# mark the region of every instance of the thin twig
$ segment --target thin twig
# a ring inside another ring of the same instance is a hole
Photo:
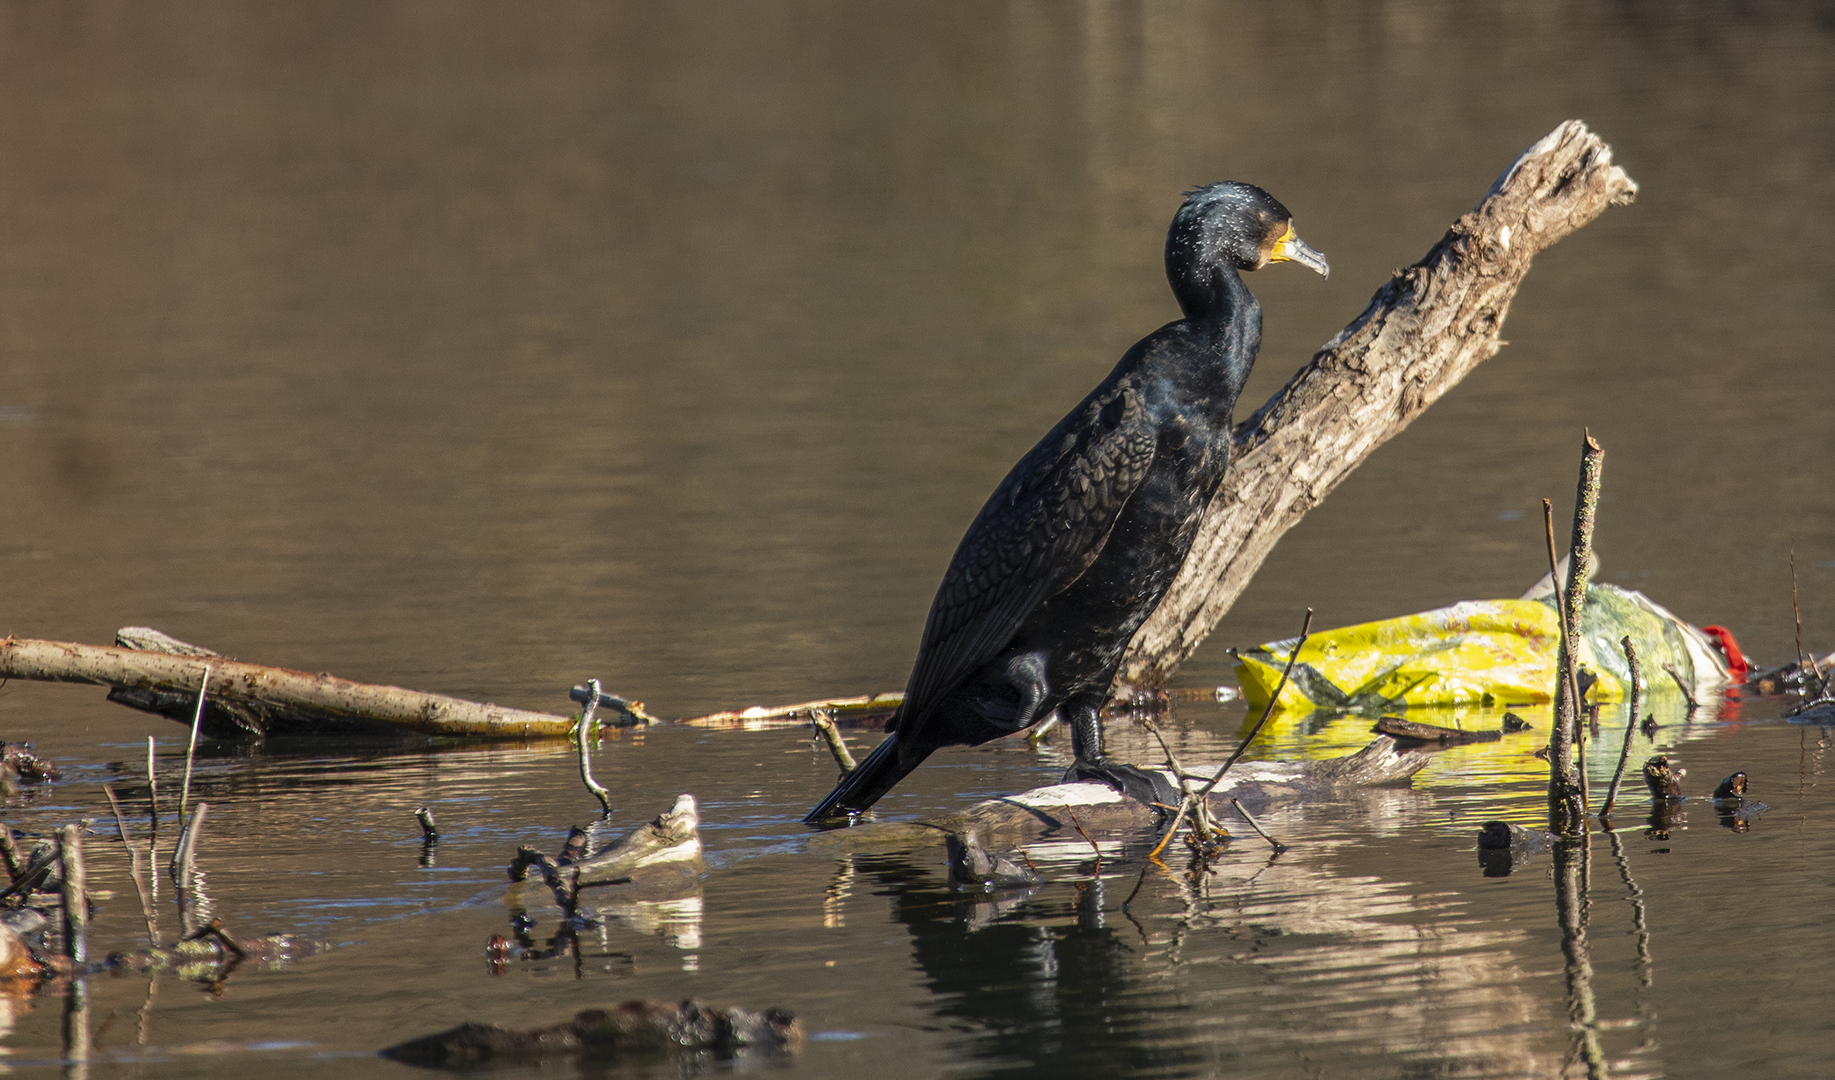
[[[1621,644],[1627,659],[1631,683],[1631,689],[1625,733],[1620,758],[1605,801],[1598,815],[1603,825],[1610,831],[1609,817],[1626,767],[1634,733],[1638,722],[1638,715],[1645,692],[1645,684],[1637,654],[1631,638],[1627,635],[1622,638]]]
[[[207,686],[211,673],[211,667],[206,664],[200,685],[195,713],[187,752],[179,815],[181,827],[187,816],[189,791],[191,784],[194,757],[201,721],[205,706]]]
[[[579,721],[574,732],[578,755],[579,770],[584,784],[600,803],[603,817],[608,819],[613,813],[609,798],[609,792],[595,780],[592,773],[588,745],[588,733],[592,729],[601,692],[599,680],[593,679],[588,681],[589,699],[585,704]]]
[[[158,789],[156,765],[156,741],[154,736],[147,736],[147,775],[149,788],[151,837],[149,853],[150,859],[156,859],[159,817]]]
[[[1188,773],[1173,751],[1156,723],[1149,718],[1142,717],[1142,722],[1159,743],[1169,765],[1178,781],[1183,797],[1189,797],[1192,791],[1191,781],[1195,779],[1208,779],[1208,777],[1199,777]],[[1202,803],[1196,808],[1200,813],[1197,823],[1201,832],[1209,833],[1212,824],[1209,820],[1208,807]]]
[[[60,829],[58,844],[62,875],[62,900],[65,955],[79,965],[87,960],[86,934],[88,914],[87,910],[86,871],[79,826],[67,825]]]
[[[221,917],[213,917],[208,923],[186,937],[185,941],[197,941],[210,938],[216,941],[227,957],[233,957],[238,961],[247,959],[249,954],[243,946],[223,928]]]
[[[1802,642],[1802,633],[1793,545],[1790,552],[1790,567],[1792,583],[1792,600],[1796,631],[1796,644],[1800,669],[1806,670],[1815,680],[1817,685],[1816,697],[1820,697],[1826,691],[1827,686],[1814,658],[1805,651]],[[1807,697],[1807,680],[1800,680],[1798,691],[1800,701]]]
[[[1232,797],[1230,801],[1233,807],[1250,826],[1253,830],[1271,845],[1275,854],[1280,854],[1290,850],[1287,846],[1277,841],[1262,829],[1236,797]]]
[[[1070,810],[1069,815],[1073,825],[1076,830],[1091,847],[1095,857],[1095,863],[1092,875],[1097,878],[1101,877],[1103,857],[1098,845],[1083,828],[1074,811]]]
[[[209,808],[209,803],[201,801],[181,830],[170,868],[175,884],[182,891],[188,888],[194,865],[196,849]]]
[[[123,844],[128,852],[130,860],[130,874],[141,904],[148,931],[150,947],[157,950],[160,946],[155,919],[147,892],[141,883],[138,852],[134,846],[124,821],[117,797],[109,784],[104,784],[103,789],[111,806]]]
[[[1284,669],[1282,678],[1261,717],[1249,734],[1245,737],[1231,756],[1205,786],[1197,794],[1201,797],[1209,794],[1247,749],[1260,732],[1270,717],[1275,705],[1288,682],[1299,653],[1310,636],[1310,625],[1314,612],[1309,606],[1304,617],[1302,631]]]
[[[1675,682],[1685,699],[1688,708],[1691,713],[1699,709],[1699,704],[1688,681],[1684,678],[1674,663],[1664,663],[1664,669]]]
[[[1580,697],[1577,682],[1576,665],[1571,661],[1574,651],[1569,639],[1569,630],[1563,607],[1563,584],[1559,571],[1551,500],[1544,498],[1545,533],[1555,608],[1558,618],[1561,655],[1569,658],[1558,672],[1558,678],[1565,680],[1571,694],[1577,703]],[[1551,729],[1551,749],[1556,732],[1558,726]]]
[[[813,726],[823,739],[844,776],[853,772],[857,767],[857,763],[851,754],[839,729],[827,712],[819,708],[811,708],[811,713]]]
[[[1028,733],[1026,739],[1029,746],[1036,749],[1048,735],[1060,722],[1060,714],[1055,710]]]
[[[1150,859],[1158,857],[1184,820],[1188,812],[1201,805],[1208,809],[1205,799],[1258,735],[1270,717],[1279,698],[1288,682],[1299,653],[1310,636],[1310,625],[1314,612],[1309,606],[1304,617],[1302,631],[1290,655],[1281,679],[1258,721],[1230,757],[1209,780],[1204,787],[1195,792],[1189,792],[1182,801],[1178,812],[1159,842],[1149,854]],[[1185,782],[1181,776],[1181,787]]]

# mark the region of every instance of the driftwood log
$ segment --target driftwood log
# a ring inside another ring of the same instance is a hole
[[[147,693],[144,700],[153,707],[177,694],[185,703],[182,719],[189,723],[207,663],[211,671],[206,705],[221,706],[215,726],[206,729],[214,737],[247,738],[256,726],[262,734],[349,734],[404,730],[428,735],[497,738],[566,738],[574,726],[571,718],[477,703],[440,695],[243,662],[215,656],[181,655],[123,647],[105,647],[30,639],[0,639],[0,678],[86,683]]]
[[[1234,460],[1223,487],[1207,511],[1190,554],[1168,595],[1132,641],[1114,692],[1123,697],[1135,686],[1158,686],[1193,653],[1237,598],[1279,539],[1372,453],[1505,343],[1499,337],[1512,298],[1538,252],[1591,221],[1609,206],[1632,202],[1638,187],[1612,160],[1611,149],[1579,121],[1566,121],[1513,162],[1473,211],[1458,219],[1426,256],[1382,285],[1362,315],[1331,339],[1284,388],[1234,430]]]

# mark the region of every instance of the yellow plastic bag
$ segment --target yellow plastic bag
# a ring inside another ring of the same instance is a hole
[[[1553,696],[1560,630],[1551,595],[1533,599],[1470,601],[1427,612],[1317,633],[1308,638],[1278,703],[1280,709],[1388,710],[1402,707],[1477,704],[1508,706],[1548,702]],[[1599,678],[1587,698],[1599,703],[1623,700],[1628,691],[1629,671],[1620,640],[1628,635],[1637,649],[1647,685],[1652,691],[1678,692],[1669,668],[1692,687],[1717,687],[1727,678],[1724,662],[1706,636],[1636,592],[1609,585],[1589,586],[1582,616],[1581,663]],[[1236,672],[1251,708],[1263,708],[1276,688],[1297,638],[1239,651]]]

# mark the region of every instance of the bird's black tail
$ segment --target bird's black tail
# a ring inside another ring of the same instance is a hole
[[[908,762],[903,760],[899,750],[897,733],[893,733],[841,780],[837,787],[802,820],[807,824],[816,824],[840,812],[860,812],[869,808],[923,761],[927,753],[914,755]]]

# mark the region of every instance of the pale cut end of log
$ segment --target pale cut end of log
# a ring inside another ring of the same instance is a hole
[[[1379,288],[1364,313],[1332,338],[1273,398],[1235,428],[1233,461],[1223,487],[1207,511],[1190,553],[1165,600],[1135,635],[1113,689],[1160,685],[1194,652],[1232,605],[1280,538],[1374,451],[1503,345],[1500,334],[1511,300],[1537,253],[1591,221],[1609,206],[1630,204],[1639,187],[1612,159],[1611,149],[1578,120],[1566,121],[1511,163],[1474,210],[1460,217],[1427,255]]]

